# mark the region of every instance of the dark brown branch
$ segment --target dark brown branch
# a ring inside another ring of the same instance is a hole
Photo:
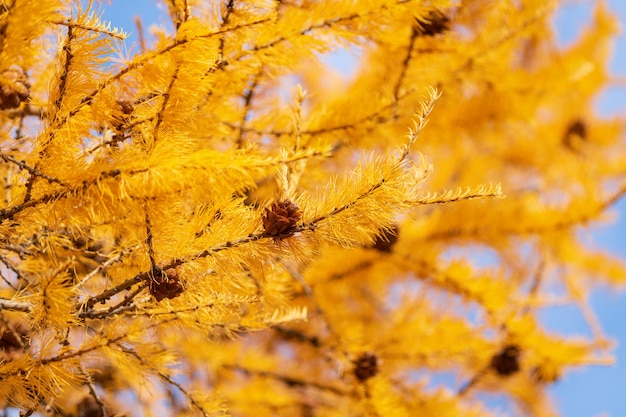
[[[97,392],[95,386],[92,376],[88,372],[87,373],[81,365],[80,369],[82,373],[86,380],[86,384],[88,387],[91,395],[98,407],[101,416],[103,417],[107,416],[105,405],[100,397]]]
[[[228,0],[225,6],[225,11],[223,14],[222,23],[222,27],[227,25],[229,22],[230,17],[234,10],[234,5],[235,1],[233,0]]]
[[[28,208],[34,207],[41,204],[45,204],[55,200],[64,198],[74,193],[79,193],[85,190],[102,179],[109,178],[114,178],[121,175],[122,171],[116,169],[114,170],[103,172],[95,179],[91,181],[84,181],[81,185],[74,187],[49,193],[35,200],[31,200],[9,208],[0,209],[0,221],[11,219],[17,214]],[[129,174],[134,174],[146,172],[145,168],[144,170],[130,171]]]
[[[73,57],[73,54],[71,49],[74,38],[75,37],[72,26],[68,26],[66,41],[62,49],[64,53],[65,57],[63,68],[63,70],[59,76],[60,83],[59,84],[59,95],[55,101],[55,105],[57,112],[61,109],[61,105],[66,91],[67,82]]]
[[[153,132],[154,140],[156,142],[159,129],[161,124],[163,120],[163,114],[168,104],[171,90],[174,84],[177,79],[181,66],[180,64],[177,64],[175,70],[169,83],[165,91],[162,95],[163,99],[161,106],[156,116],[156,121]]]
[[[260,76],[261,72],[260,70],[255,76],[250,86],[244,95],[244,106],[243,111],[240,122],[238,137],[236,142],[237,148],[241,149],[243,146],[244,127],[248,118],[251,102],[258,84],[258,80]]]
[[[74,28],[92,32],[104,34],[121,40],[125,40],[126,36],[115,31],[102,29],[82,24],[74,21],[60,20],[50,21],[47,23],[68,27],[68,30]]]
[[[129,254],[138,247],[132,247],[130,248],[125,248],[115,256],[104,261],[97,265],[97,267],[84,276],[76,286],[83,286],[100,271],[114,263],[118,262],[125,256]]]
[[[270,234],[263,232],[259,233],[250,233],[249,235],[242,238],[226,242],[212,247],[190,257],[181,259],[174,259],[161,268],[164,269],[174,268],[183,264],[186,262],[192,261],[200,258],[204,258],[227,249],[238,247],[245,244],[257,241],[264,238],[273,238]]]
[[[352,201],[334,209],[330,212],[326,214],[319,216],[307,223],[310,226],[308,230],[312,230],[311,227],[315,227],[317,224],[350,208],[356,204],[361,200],[365,198],[384,185],[385,181],[382,178],[380,181],[374,184],[366,191],[358,196]]]
[[[96,296],[90,298],[85,302],[86,312],[80,314],[89,314],[89,310],[91,310],[95,304],[100,303],[106,303],[106,301],[115,295],[130,288],[134,285],[143,281],[145,281],[150,277],[149,272],[143,272],[121,283],[116,286],[104,291]]]
[[[119,341],[127,337],[129,335],[125,333],[114,338],[108,339],[103,343],[99,345],[92,346],[87,348],[69,352],[64,353],[57,356],[42,359],[40,362],[41,365],[58,362],[77,357],[84,355],[93,351],[109,345],[114,344]]]
[[[393,91],[394,102],[397,104],[399,99],[399,92],[401,88],[405,78],[410,62],[416,39],[417,39],[420,34],[415,26],[412,30],[407,49],[406,55],[401,65],[399,75]]]
[[[122,142],[130,138],[130,136],[125,136],[124,134],[120,134],[114,136],[111,140],[102,142],[96,145],[90,149],[86,151],[87,154],[91,154],[100,148],[106,146],[112,146],[120,142]],[[135,127],[141,125],[141,124],[150,122],[155,119],[153,115],[152,117],[148,117],[144,119],[139,119],[132,122],[124,125],[123,128],[127,131],[129,131]]]
[[[337,387],[328,385],[324,385],[314,381],[307,381],[303,379],[280,374],[273,372],[261,370],[255,370],[236,365],[225,365],[223,367],[231,370],[240,372],[247,376],[256,376],[273,379],[281,382],[290,387],[304,388],[309,387],[317,389],[322,391],[329,392],[342,397],[348,396],[352,396],[353,394]]]
[[[275,238],[275,236],[265,232],[253,233],[239,239],[225,242],[207,249],[199,253],[183,259],[175,259],[171,261],[166,265],[161,269],[167,269],[176,267],[193,260],[210,256],[218,252],[246,244],[266,238]],[[385,181],[382,179],[377,183],[372,185],[369,189],[358,196],[352,201],[334,209],[330,212],[319,216],[305,223],[295,226],[290,232],[290,237],[299,232],[315,230],[318,224],[333,216],[334,216],[348,209],[384,185]]]
[[[155,252],[153,246],[153,242],[152,227],[149,216],[148,212],[147,205],[144,206],[145,216],[146,238],[146,243],[148,250],[148,252],[152,267],[153,271],[157,267],[155,260]]]
[[[223,12],[222,21],[220,28],[223,28],[228,25],[230,17],[234,10],[234,4],[235,0],[228,0],[225,6],[225,11]],[[225,37],[221,37],[219,40],[219,52],[218,56],[221,60],[224,55],[225,41]],[[207,73],[211,73],[215,71],[216,67],[211,67]],[[205,98],[205,102],[211,94],[211,93]]]
[[[148,284],[144,282],[138,286],[135,290],[126,295],[123,300],[107,309],[103,310],[96,311],[92,310],[79,313],[79,318],[84,318],[95,319],[108,317],[133,308],[131,304],[135,297],[139,294],[146,288]]]
[[[26,164],[25,161],[19,161],[12,157],[8,155],[4,154],[0,154],[0,158],[6,161],[17,165],[20,169],[28,171],[31,175],[31,177],[40,177],[46,180],[50,183],[56,183],[64,186],[68,186],[68,183],[53,177],[51,177],[34,168],[31,167]]]
[[[7,258],[0,254],[0,262],[1,262],[9,269],[15,274],[18,280],[22,280],[28,282],[22,275],[20,270],[13,265]],[[5,276],[0,274],[2,276],[2,280],[9,286],[13,289],[17,291],[19,287],[17,287],[10,282]]]
[[[319,348],[323,345],[320,340],[317,336],[312,336],[308,335],[301,331],[281,326],[275,326],[271,328],[284,340],[292,340],[309,344],[315,348]]]
[[[136,315],[145,315],[151,317],[166,315],[174,315],[178,320],[179,318],[178,314],[185,313],[194,313],[201,309],[208,308],[212,308],[216,305],[213,302],[209,303],[200,305],[196,305],[192,307],[174,310],[168,311],[161,311],[137,312]],[[220,303],[220,305],[232,304],[233,305],[240,305],[240,302],[233,302],[231,303]]]
[[[62,50],[64,54],[64,59],[62,72],[59,76],[58,96],[54,103],[55,107],[54,118],[51,125],[58,125],[61,120],[68,121],[70,116],[68,116],[64,119],[60,119],[59,115],[66,92],[67,84],[73,57],[72,49],[72,42],[75,37],[72,25],[68,26],[66,40]],[[46,155],[48,145],[50,144],[55,136],[57,131],[56,129],[52,129],[49,137],[43,142],[39,153],[39,157],[42,158]],[[35,177],[31,176],[26,185],[26,194],[23,202],[26,203],[31,199],[31,193]]]

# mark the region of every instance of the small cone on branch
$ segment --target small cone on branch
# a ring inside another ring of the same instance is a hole
[[[372,353],[366,352],[362,354],[355,360],[353,362],[354,367],[353,372],[356,378],[361,382],[363,382],[377,375],[379,371],[378,364],[378,359],[376,355]]]
[[[96,403],[95,399],[91,396],[87,396],[82,399],[80,403],[78,403],[77,408],[77,417],[105,417],[102,412],[99,405]]]
[[[149,283],[149,290],[155,299],[159,302],[165,298],[172,299],[179,296],[185,289],[179,279],[178,274],[175,268],[171,268],[166,271],[164,271],[156,266],[152,271]]]
[[[374,242],[370,247],[384,253],[391,253],[394,246],[398,239],[398,227],[394,225],[389,229],[385,229],[381,234],[377,236]]]
[[[490,366],[501,376],[509,376],[519,371],[520,369],[519,357],[521,352],[519,346],[510,344],[506,346],[498,353],[492,357]]]
[[[0,73],[0,110],[14,109],[19,107],[21,103],[28,99],[30,95],[30,84],[21,68],[17,67],[12,67],[11,69],[6,69]]]
[[[439,11],[431,11],[426,17],[425,21],[420,20],[414,28],[416,33],[421,36],[429,36],[431,37],[449,30],[450,28],[450,19],[446,15]]]
[[[288,199],[285,200],[273,202],[269,208],[266,207],[262,219],[265,232],[270,235],[279,238],[291,236],[295,232],[296,224],[301,218],[302,214],[299,208],[295,203]]]
[[[15,323],[10,325],[6,322],[4,323],[0,323],[0,361],[9,361],[21,356],[24,349],[29,343],[30,332],[24,323]]]

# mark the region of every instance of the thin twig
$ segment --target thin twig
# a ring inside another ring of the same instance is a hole
[[[142,54],[146,52],[146,45],[144,31],[141,19],[138,15],[134,20],[137,29],[137,33],[139,46],[140,51]]]
[[[56,191],[46,194],[35,200],[24,201],[23,203],[16,205],[12,207],[6,208],[0,210],[0,221],[13,218],[17,214],[28,208],[34,207],[38,205],[61,199],[74,194],[78,194],[99,181],[106,178],[114,178],[122,174],[122,170],[116,169],[114,170],[102,172],[98,177],[89,181],[85,181],[78,186]],[[148,169],[142,169],[140,170],[125,172],[131,175],[146,172]]]
[[[624,182],[618,190],[608,198],[586,212],[575,217],[563,219],[562,216],[555,216],[558,220],[554,223],[523,228],[513,226],[505,228],[497,229],[483,227],[470,229],[453,229],[432,234],[425,237],[425,239],[434,240],[456,238],[478,237],[497,233],[499,236],[524,235],[534,235],[552,232],[572,228],[578,226],[584,226],[606,210],[618,202],[626,193],[626,182]]]
[[[80,370],[86,379],[86,384],[88,387],[91,395],[99,408],[100,414],[103,417],[107,415],[105,406],[102,400],[98,394],[96,390],[95,385],[93,379],[90,374],[86,372],[84,368],[80,365]]]
[[[90,26],[73,21],[55,20],[57,21],[49,21],[48,23],[64,26],[68,27],[68,29],[75,28],[87,31],[104,34],[115,38],[120,40],[124,40],[129,36],[123,32],[116,30],[107,30],[107,29]]]
[[[0,298],[0,310],[6,310],[24,312],[28,312],[32,311],[32,306],[25,302],[20,302],[3,298]]]
[[[156,116],[156,122],[154,127],[153,132],[154,141],[156,142],[160,126],[163,120],[163,114],[167,107],[169,100],[171,91],[175,82],[176,82],[181,66],[179,62],[176,67],[169,83],[166,89],[162,94],[163,99],[159,110]]]
[[[116,262],[120,261],[122,257],[126,255],[139,247],[138,245],[131,248],[127,248],[115,256],[98,265],[95,269],[83,277],[83,278],[77,285],[77,287],[82,287],[92,278],[105,268],[106,268]]]
[[[79,318],[87,318],[94,319],[106,317],[118,314],[123,311],[127,311],[132,309],[136,307],[136,306],[130,304],[138,294],[142,292],[142,290],[146,288],[147,284],[145,282],[140,285],[133,291],[125,296],[119,303],[112,306],[106,309],[102,310],[93,310],[79,313]]]
[[[15,277],[19,280],[17,281],[22,280],[28,283],[29,281],[22,275],[21,271],[12,264],[7,258],[0,254],[0,262],[1,262],[17,276]],[[2,279],[13,289],[17,291],[18,290],[18,286],[13,285],[7,278],[2,275]]]
[[[416,39],[418,38],[419,34],[418,30],[414,27],[411,32],[411,34],[407,48],[406,56],[405,57],[400,68],[400,73],[393,90],[394,103],[398,104],[399,98],[399,93],[405,78],[410,62]]]
[[[109,299],[120,292],[128,289],[134,285],[140,282],[146,280],[150,276],[148,272],[143,272],[123,282],[112,288],[106,290],[95,296],[90,298],[86,301],[84,305],[87,310],[91,310],[95,304],[100,303],[105,303]]]
[[[187,391],[182,385],[174,381],[172,377],[160,371],[155,370],[158,376],[169,384],[175,387],[189,400],[191,404],[199,410],[204,416],[209,417],[209,414],[204,408],[201,404],[199,404],[192,394]],[[122,347],[121,350],[137,359],[142,365],[147,365],[143,359],[138,353],[133,350],[128,348]]]
[[[248,376],[252,375],[261,377],[274,379],[282,382],[288,386],[295,387],[310,387],[344,397],[347,396],[352,396],[353,394],[337,387],[322,384],[312,381],[307,381],[303,379],[279,374],[274,372],[261,370],[256,370],[243,367],[239,365],[232,365],[224,364],[223,367],[232,370],[241,372]]]
[[[239,130],[238,136],[236,142],[237,148],[239,149],[243,148],[244,127],[246,123],[249,116],[250,108],[253,96],[254,96],[262,70],[259,70],[259,72],[255,74],[250,86],[243,96],[244,101],[242,114],[239,125],[240,125]]]
[[[468,391],[478,383],[487,372],[490,368],[490,365],[480,370],[470,379],[466,383],[461,386],[457,392],[457,396],[461,397],[465,395]]]
[[[527,303],[522,307],[521,312],[522,316],[526,315],[531,309],[535,298],[541,284],[543,280],[545,269],[546,263],[544,258],[542,257],[533,277],[532,283],[527,296]]]
[[[4,154],[0,154],[0,158],[6,161],[17,165],[20,169],[28,171],[32,177],[40,177],[46,180],[50,183],[56,183],[64,186],[68,186],[68,183],[64,181],[58,179],[47,175],[40,171],[27,165],[24,161],[19,161],[12,157],[8,155]]]

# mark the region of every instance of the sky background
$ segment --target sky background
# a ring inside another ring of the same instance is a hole
[[[591,295],[591,304],[599,318],[606,335],[617,341],[618,345],[615,351],[616,366],[591,366],[583,369],[568,371],[563,378],[550,388],[550,393],[563,417],[573,417],[626,416],[626,290],[600,288]],[[135,16],[141,16],[146,31],[152,23],[168,24],[164,8],[155,0],[111,0],[103,2],[104,19],[131,34],[130,44],[136,39]],[[613,85],[600,95],[594,105],[598,114],[608,116],[620,115],[626,117],[626,36],[622,33],[616,43],[610,70],[616,78],[622,77],[622,86]],[[592,1],[574,0],[561,9],[554,20],[560,46],[565,46],[574,41],[582,29],[589,24],[592,17]],[[612,210],[619,217],[615,223],[598,229],[593,235],[594,244],[626,260],[626,200],[622,199]],[[547,329],[566,335],[589,335],[589,330],[578,310],[572,306],[543,310],[540,317]],[[608,7],[619,17],[622,28],[626,29],[626,0],[607,0]],[[129,44],[126,49],[136,52],[139,46]]]
[[[600,288],[591,295],[591,305],[599,318],[606,335],[619,342],[615,351],[616,365],[611,367],[597,366],[568,372],[563,380],[551,387],[551,393],[563,415],[567,417],[594,417],[604,415],[616,417],[626,416],[626,293],[623,288],[619,290],[604,288]],[[622,78],[622,86],[613,85],[605,90],[597,99],[595,107],[599,115],[611,116],[615,115],[626,116],[626,35],[626,0],[610,0],[606,2],[610,10],[619,17],[622,32],[617,40],[610,69],[615,78]],[[598,229],[593,235],[595,244],[626,260],[626,200],[622,198],[612,210],[618,217],[616,222]],[[591,2],[580,2],[563,8],[556,17],[555,21],[560,44],[564,46],[576,39],[577,35],[593,16]],[[547,310],[542,316],[546,328],[565,334],[588,334],[588,330],[578,312],[572,308]]]

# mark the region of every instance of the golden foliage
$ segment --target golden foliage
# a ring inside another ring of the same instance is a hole
[[[165,1],[173,31],[154,26],[150,43],[141,32],[140,51],[122,59],[127,34],[102,20],[93,1],[13,0],[0,4],[0,181],[5,192],[0,211],[0,409],[18,407],[25,415],[94,416],[117,415],[494,416],[477,392],[496,392],[513,400],[525,415],[554,416],[545,388],[573,367],[610,363],[610,345],[587,303],[594,283],[624,284],[625,263],[585,244],[581,231],[601,220],[626,191],[623,121],[598,118],[591,109],[592,98],[608,82],[607,60],[617,24],[599,1],[592,24],[571,47],[557,48],[550,20],[558,2],[469,0],[241,1]],[[594,338],[578,339],[547,333],[538,319],[537,310],[557,303],[574,303],[588,321]],[[353,52],[355,68],[352,76],[334,75],[325,58],[336,50]],[[432,386],[428,377],[441,372],[455,375],[452,384]]]

